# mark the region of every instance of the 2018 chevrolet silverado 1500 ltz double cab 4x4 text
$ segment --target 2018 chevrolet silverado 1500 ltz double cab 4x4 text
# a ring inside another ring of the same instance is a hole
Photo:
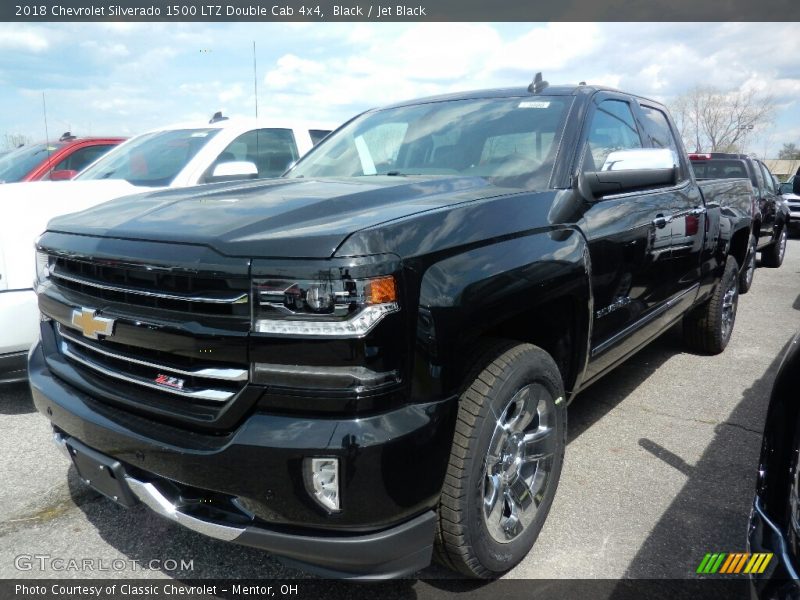
[[[434,550],[441,562],[469,576],[496,577],[520,562],[534,543],[553,501],[565,451],[568,404],[575,395],[682,318],[688,345],[704,353],[722,352],[730,337],[737,309],[737,276],[746,255],[751,223],[750,184],[736,179],[698,187],[667,111],[660,104],[617,91],[586,86],[548,87],[538,80],[528,88],[462,93],[410,102],[364,113],[333,133],[279,181],[209,185],[118,200],[52,222],[38,243],[38,298],[42,314],[41,341],[29,353],[30,380],[37,408],[52,421],[56,440],[68,452],[82,478],[126,506],[140,500],[167,518],[210,536],[262,548],[323,573],[351,577],[402,576],[428,565]]]

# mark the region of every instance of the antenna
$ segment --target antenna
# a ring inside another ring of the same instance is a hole
[[[253,77],[254,87],[255,109],[255,116],[258,120],[258,103],[257,80],[257,75],[256,52],[256,43],[257,42],[253,41]]]
[[[531,93],[538,93],[545,89],[549,85],[547,81],[543,81],[541,72],[537,72],[534,77],[533,81],[528,87],[528,91]]]
[[[49,171],[52,171],[52,165],[49,164],[51,156],[49,138],[46,107],[45,92],[42,92],[43,107],[43,111],[45,130],[46,135],[45,138],[45,143],[48,155],[48,163],[50,167]]]
[[[257,80],[256,48],[256,43],[253,39],[253,74],[254,92],[255,114],[256,121],[258,121],[258,103]],[[256,122],[256,156],[260,156],[259,145],[260,130]]]

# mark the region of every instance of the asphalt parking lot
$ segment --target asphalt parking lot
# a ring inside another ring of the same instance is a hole
[[[784,348],[800,326],[800,240],[792,239],[781,269],[758,268],[752,292],[741,298],[733,339],[724,354],[713,357],[697,356],[684,351],[678,330],[673,330],[581,395],[569,409],[570,432],[564,471],[551,513],[534,551],[507,576],[513,578],[690,578],[706,551],[743,552],[763,423],[769,394]],[[307,577],[304,573],[287,568],[263,552],[208,539],[155,516],[142,506],[129,510],[120,508],[79,483],[74,469],[51,442],[47,420],[35,412],[26,385],[0,387],[0,578],[30,577],[203,578],[264,578]],[[193,560],[193,570],[133,569],[109,572],[67,573],[51,569],[19,571],[14,558],[22,554],[149,562],[154,559]],[[422,578],[449,577],[447,572],[433,565],[418,575]]]

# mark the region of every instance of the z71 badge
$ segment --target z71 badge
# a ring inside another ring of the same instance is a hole
[[[181,390],[184,388],[185,380],[163,374],[159,374],[155,379],[155,383],[163,386]]]

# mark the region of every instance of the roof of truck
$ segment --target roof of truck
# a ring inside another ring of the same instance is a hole
[[[591,94],[601,91],[620,93],[658,104],[656,101],[614,88],[604,86],[580,84],[576,85],[549,85],[537,93],[530,92],[527,87],[520,87],[498,88],[457,92],[407,100],[381,108],[395,108],[420,104],[446,101],[511,97],[562,96],[571,96],[581,94]]]

